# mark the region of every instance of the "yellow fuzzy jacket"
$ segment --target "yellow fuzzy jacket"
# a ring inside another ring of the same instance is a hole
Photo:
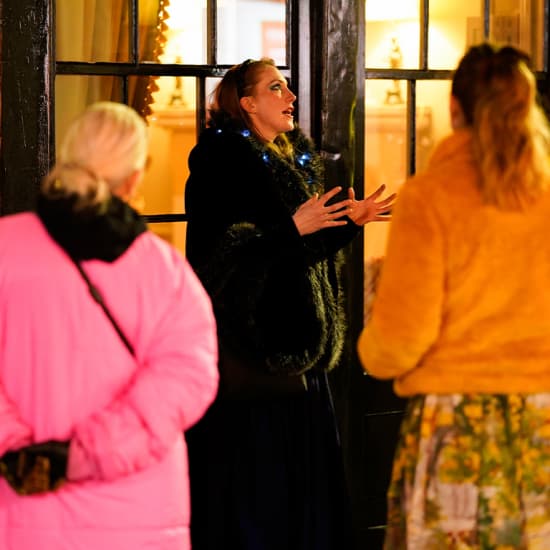
[[[550,391],[550,192],[526,212],[502,211],[483,203],[477,184],[480,176],[473,157],[470,131],[459,129],[439,144],[426,171],[408,180],[401,189],[394,211],[385,259],[370,321],[361,334],[358,343],[359,356],[366,371],[379,379],[393,379],[396,393],[402,396],[431,393],[505,393]]]

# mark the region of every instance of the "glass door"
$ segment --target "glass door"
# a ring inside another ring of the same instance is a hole
[[[449,116],[450,85],[454,68],[469,46],[487,39],[503,44],[511,44],[529,52],[541,83],[547,84],[547,24],[548,2],[543,0],[464,0],[452,2],[447,0],[365,0],[364,5],[365,26],[364,175],[364,195],[370,194],[383,183],[388,192],[398,192],[407,177],[425,168],[435,144],[451,131]],[[390,477],[393,454],[405,402],[395,396],[390,383],[379,381],[364,374],[352,409],[362,417],[360,437],[363,450],[352,474],[361,487],[354,495],[354,506],[361,517],[368,518],[360,527],[360,539],[365,547],[381,548],[386,509],[386,492]],[[363,265],[363,320],[367,317],[373,298],[374,285],[382,263],[391,222],[368,225],[364,230]]]
[[[185,224],[184,187],[188,176],[187,159],[199,131],[204,125],[211,91],[228,67],[247,58],[272,57],[286,76],[290,78],[289,18],[286,0],[100,0],[57,0],[56,8],[55,135],[60,138],[73,117],[87,105],[96,101],[107,100],[127,103],[143,115],[149,123],[151,160],[134,206],[146,216],[152,230],[184,252],[185,248]]]

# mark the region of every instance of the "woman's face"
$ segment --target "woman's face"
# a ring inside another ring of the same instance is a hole
[[[256,131],[267,141],[273,141],[277,135],[294,129],[293,106],[296,96],[289,90],[286,80],[276,67],[266,66],[260,73],[260,77],[253,90],[252,95],[241,98],[241,105],[248,113]]]

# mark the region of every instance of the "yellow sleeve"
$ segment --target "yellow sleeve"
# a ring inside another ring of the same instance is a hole
[[[370,320],[360,335],[358,343],[358,353],[364,369],[375,377],[384,379],[395,378],[416,367],[423,356],[437,338],[440,329],[444,287],[444,237],[441,223],[430,203],[430,198],[419,181],[412,179],[405,183],[397,200],[391,223],[386,254]]]

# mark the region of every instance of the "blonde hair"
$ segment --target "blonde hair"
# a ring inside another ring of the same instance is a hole
[[[537,102],[537,93],[535,77],[529,66],[529,57],[524,53],[510,46],[500,47],[486,43],[471,48],[462,59],[453,78],[452,93],[461,106],[466,123],[472,127],[474,135],[474,149],[481,171],[481,191],[486,201],[502,209],[520,210],[532,203],[548,188],[550,179],[550,128],[547,118]]]
[[[75,208],[81,208],[106,202],[111,195],[134,171],[143,169],[147,156],[147,129],[145,121],[131,108],[123,104],[111,102],[97,102],[88,107],[84,112],[73,121],[65,135],[59,150],[57,163],[42,182],[42,192],[47,195],[73,195],[77,197]]]

